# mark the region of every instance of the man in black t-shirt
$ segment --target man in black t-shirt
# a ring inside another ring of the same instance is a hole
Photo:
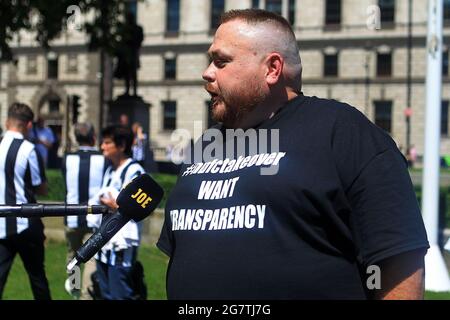
[[[179,178],[167,202],[165,220],[157,247],[170,256],[167,278],[167,294],[169,299],[419,299],[423,296],[424,256],[429,244],[404,158],[391,138],[353,107],[336,101],[304,96],[301,92],[301,63],[294,33],[285,19],[272,13],[255,9],[229,11],[224,14],[209,51],[212,62],[204,72],[205,88],[212,97],[211,113],[214,120],[221,123],[205,133],[194,146],[192,155],[181,168]]]

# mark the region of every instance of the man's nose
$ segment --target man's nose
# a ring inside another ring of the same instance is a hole
[[[209,65],[203,73],[202,76],[202,78],[206,81],[210,82],[214,82],[215,80],[215,69],[212,62]]]

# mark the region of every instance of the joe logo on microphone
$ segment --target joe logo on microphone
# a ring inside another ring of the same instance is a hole
[[[145,209],[148,204],[152,201],[152,198],[144,192],[143,191],[140,187],[137,192],[130,197],[133,199],[135,199],[136,202],[141,205],[141,207]]]

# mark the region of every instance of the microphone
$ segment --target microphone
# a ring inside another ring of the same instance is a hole
[[[91,214],[105,214],[111,212],[109,207],[102,205],[90,205],[68,204],[24,204],[15,206],[1,205],[0,208],[0,217],[22,217],[26,218],[43,217],[49,217],[64,216],[75,215],[77,216]]]
[[[80,248],[76,253],[74,258],[70,261],[67,267],[69,273],[77,264],[86,262],[90,259],[128,222],[132,219],[136,222],[140,221],[150,215],[161,201],[164,193],[163,189],[147,174],[141,174],[122,189],[117,197],[116,202],[119,208],[115,213],[103,217],[102,222],[99,228]]]

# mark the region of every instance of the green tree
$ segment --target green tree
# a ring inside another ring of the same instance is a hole
[[[126,10],[126,0],[60,0],[56,1],[40,0],[0,0],[0,59],[3,61],[11,61],[13,58],[13,53],[10,46],[13,37],[23,30],[36,33],[36,41],[45,49],[49,49],[49,42],[53,39],[57,38],[67,27],[67,22],[71,15],[67,11],[69,7],[74,5],[79,8],[81,14],[85,14],[89,12],[93,12],[94,19],[91,21],[85,21],[81,26],[83,30],[87,33],[90,39],[89,46],[90,50],[103,50],[107,53],[113,53],[120,38],[120,32],[123,28],[124,14]]]

